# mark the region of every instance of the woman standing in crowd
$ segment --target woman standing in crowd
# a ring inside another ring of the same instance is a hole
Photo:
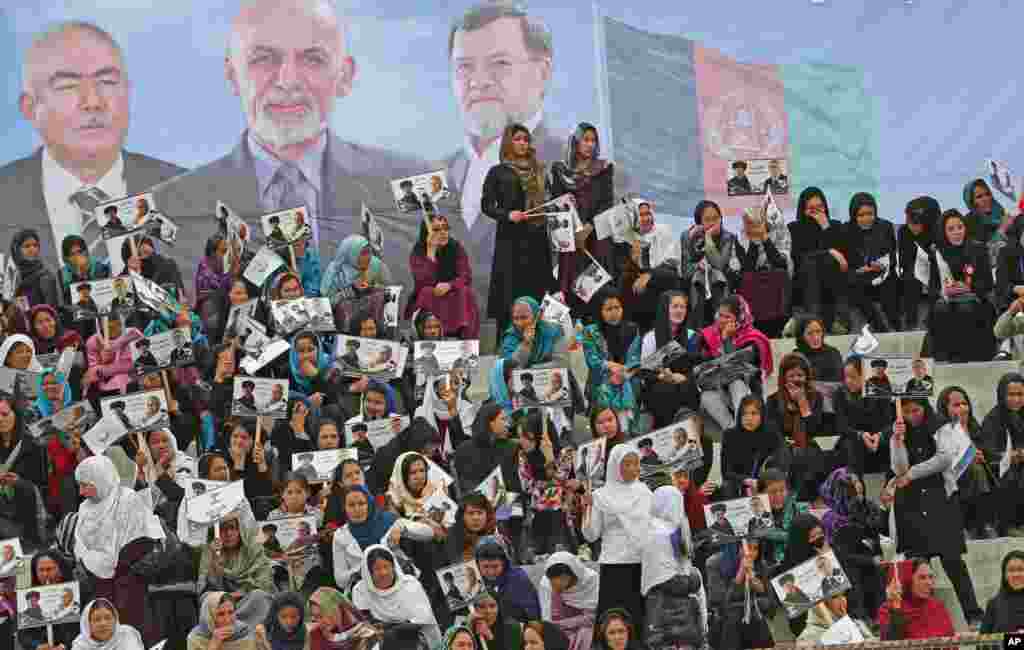
[[[965,217],[955,210],[948,210],[943,214],[937,239],[931,255],[931,271],[929,287],[932,310],[929,328],[932,355],[937,362],[952,362],[987,361],[991,359],[995,350],[993,331],[994,317],[993,308],[986,298],[994,286],[988,251],[984,245],[968,239]],[[964,332],[971,332],[966,338]]]
[[[576,556],[565,551],[553,553],[546,561],[544,576],[540,579],[539,592],[542,619],[556,624],[569,640],[569,647],[573,650],[583,650],[591,648],[599,595],[599,576],[597,572],[584,566]]]
[[[1024,625],[1024,551],[1015,550],[1007,553],[1002,562],[1000,591],[989,601],[980,629],[980,634],[1019,632]]]
[[[23,416],[17,412],[13,398],[0,397],[0,536],[5,538],[18,537],[29,547],[38,547],[45,538],[45,521],[41,516],[44,512],[40,497],[40,487],[46,485],[46,459],[42,449],[29,438]]]
[[[574,198],[577,212],[584,229],[577,237],[575,253],[559,253],[559,288],[566,297],[573,296],[572,285],[579,271],[589,265],[590,260],[580,249],[585,248],[610,272],[614,272],[611,262],[613,245],[608,239],[602,240],[596,237],[594,222],[595,216],[612,207],[614,200],[614,164],[602,159],[598,131],[592,124],[581,122],[570,136],[566,147],[564,160],[554,162],[551,167],[551,195],[556,198],[570,192]],[[576,309],[582,308],[582,304],[577,300],[572,306]]]
[[[977,602],[971,577],[962,556],[966,553],[962,515],[958,499],[956,477],[952,475],[955,447],[952,431],[935,415],[927,401],[918,399],[904,400],[892,429],[893,435],[891,444],[892,470],[896,476],[890,484],[895,488],[895,516],[897,551],[912,557],[939,557],[961,604],[966,619],[971,623],[978,621],[982,614]]]
[[[443,331],[456,338],[465,339],[479,339],[480,315],[472,285],[472,271],[469,259],[461,243],[449,237],[449,222],[446,216],[434,213],[427,216],[425,222],[421,224],[418,239],[410,255],[409,261],[414,280],[413,297],[406,304],[406,319],[416,310],[428,311],[439,318],[443,326]]]
[[[323,276],[320,288],[320,296],[331,299],[332,306],[343,300],[361,297],[370,290],[380,288],[391,284],[391,273],[386,263],[374,254],[369,242],[362,235],[349,235],[337,247],[334,258],[329,264]]]
[[[886,590],[887,601],[879,610],[878,622],[881,628],[882,641],[940,638],[953,637],[955,632],[951,618],[942,601],[934,596],[935,577],[931,570],[928,560],[921,557],[899,562]]]
[[[837,220],[831,219],[827,201],[822,191],[816,187],[808,187],[800,193],[797,205],[797,219],[788,225],[791,234],[795,281],[794,287],[801,297],[805,311],[823,316],[828,327],[835,334],[848,334],[847,274],[849,270],[848,261],[843,253],[842,226]],[[831,303],[826,305],[827,298]]]
[[[117,610],[108,599],[98,598],[87,605],[81,615],[81,632],[71,645],[71,650],[145,650],[140,633],[132,626],[120,623]]]
[[[552,262],[547,230],[547,217],[529,213],[547,200],[546,173],[542,162],[537,160],[529,130],[521,124],[512,124],[505,128],[500,147],[500,163],[489,170],[482,188],[481,213],[497,222],[497,228],[486,315],[497,320],[499,333],[506,331],[511,314],[507,310],[513,299],[521,297],[532,297],[539,302],[546,291],[553,291],[557,288],[551,274]]]
[[[627,365],[636,365],[672,342],[679,344],[685,353],[657,371],[641,371],[636,374],[634,382],[641,401],[654,418],[654,428],[665,427],[673,421],[681,406],[696,411],[699,401],[696,385],[690,373],[695,361],[699,338],[693,330],[687,328],[688,298],[681,291],[666,291],[659,297],[653,329],[640,338],[634,338],[627,356]]]
[[[893,271],[897,246],[895,230],[891,222],[878,216],[878,207],[874,197],[870,194],[861,192],[851,198],[849,213],[850,217],[843,243],[843,250],[849,266],[848,273],[851,306],[858,308],[865,319],[875,332],[886,332],[898,325],[900,288],[896,275]],[[881,309],[876,306],[876,302],[880,303]]]
[[[582,530],[587,541],[591,543],[601,539],[599,613],[614,608],[625,608],[634,621],[644,621],[645,604],[641,595],[642,577],[641,550],[646,542],[653,496],[648,487],[639,480],[640,464],[637,452],[624,446],[616,446],[608,455],[606,484],[592,494],[586,493],[582,496],[584,510]]]
[[[905,222],[898,230],[899,261],[901,265],[903,313],[902,327],[906,330],[924,329],[919,310],[923,293],[928,294],[928,279],[919,279],[915,273],[917,255],[928,255],[938,233],[941,210],[938,202],[933,197],[923,196],[909,201],[905,210]]]
[[[982,428],[973,414],[972,403],[966,391],[958,385],[943,388],[936,400],[936,410],[939,418],[951,424],[957,424],[975,446],[975,459],[964,471],[957,481],[959,498],[967,533],[974,539],[998,539],[997,524],[998,506],[994,497],[997,485],[996,474],[988,464],[983,448],[984,438]],[[998,389],[996,412],[1000,408]],[[1010,431],[1008,426],[1002,430]]]
[[[707,322],[705,305],[710,305],[709,313],[717,313],[719,303],[738,285],[739,278],[736,257],[737,239],[734,234],[724,229],[723,216],[717,204],[706,200],[698,203],[694,212],[695,224],[684,237],[682,243],[683,258],[682,277],[690,287],[690,311],[688,325],[694,329],[701,329]]]

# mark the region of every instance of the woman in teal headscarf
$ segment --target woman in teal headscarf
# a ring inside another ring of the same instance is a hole
[[[362,235],[350,235],[339,244],[334,257],[323,276],[320,295],[330,299],[332,304],[336,304],[339,300],[359,296],[371,288],[381,288],[391,283],[391,274],[386,264],[378,257],[374,255],[368,241]]]
[[[37,397],[32,406],[40,418],[48,417],[68,406],[72,403],[73,399],[72,391],[64,374],[52,370],[48,370],[39,375],[36,380],[37,388]]]
[[[990,187],[982,178],[976,178],[965,185],[963,192],[963,198],[966,206],[969,210],[966,221],[969,238],[986,244],[995,239],[1005,239],[1008,231],[1015,221],[1008,219],[1002,206],[994,197]]]
[[[567,346],[561,326],[540,320],[540,305],[533,297],[525,296],[517,299],[511,307],[512,323],[505,331],[500,345],[500,358],[508,360],[515,360],[522,370],[538,364],[547,363],[557,367],[567,367],[568,359]]]
[[[321,396],[321,403],[330,393],[328,383],[328,377],[331,367],[331,356],[324,351],[319,338],[314,332],[307,330],[301,330],[293,337],[289,360],[291,374],[290,397],[313,398],[316,394]]]

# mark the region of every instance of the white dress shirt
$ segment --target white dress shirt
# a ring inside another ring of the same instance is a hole
[[[60,246],[67,235],[83,235],[83,225],[81,213],[70,201],[70,197],[76,192],[91,185],[80,180],[71,172],[63,168],[49,153],[48,149],[44,147],[42,157],[42,181],[44,198],[57,251],[57,259],[62,261]],[[128,193],[124,177],[124,158],[120,154],[111,169],[94,185],[112,198],[122,198]],[[121,266],[120,249],[123,238],[119,237],[107,243],[112,264]]]
[[[471,230],[480,214],[482,195],[482,186],[489,170],[500,163],[500,152],[502,137],[500,136],[487,147],[482,155],[478,155],[471,137],[467,135],[464,146],[469,163],[461,194],[461,211],[467,230]],[[543,111],[538,111],[536,115],[524,124],[532,133],[543,118]]]

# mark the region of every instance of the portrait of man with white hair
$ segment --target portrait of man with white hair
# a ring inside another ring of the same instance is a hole
[[[484,0],[469,9],[453,23],[447,40],[452,89],[464,130],[464,144],[446,159],[449,188],[460,195],[461,219],[450,218],[451,236],[465,245],[473,268],[474,285],[480,295],[486,295],[493,257],[496,223],[481,213],[482,186],[488,171],[500,162],[499,155],[501,135],[507,125],[518,122],[530,129],[538,160],[547,164],[563,159],[568,133],[554,133],[544,122],[543,105],[552,73],[553,44],[551,33],[544,23],[510,0]]]
[[[327,0],[246,0],[235,15],[227,38],[224,64],[226,102],[232,93],[238,100],[247,125],[234,149],[222,157],[154,189],[158,206],[179,226],[178,247],[179,251],[201,250],[209,221],[216,212],[218,200],[227,203],[241,218],[252,222],[260,215],[305,205],[315,244],[338,241],[360,230],[361,205],[366,202],[380,216],[385,212],[377,206],[391,204],[389,179],[424,172],[429,164],[379,148],[346,141],[342,136],[358,134],[359,124],[346,125],[346,135],[335,132],[330,123],[337,103],[350,95],[361,68],[350,49],[348,20]],[[386,258],[393,264],[406,259],[419,223],[409,225],[407,247]]]
[[[100,229],[93,216],[93,208],[101,202],[144,191],[154,185],[186,171],[177,165],[123,149],[130,120],[130,101],[133,88],[127,56],[112,35],[94,23],[69,21],[55,24],[36,35],[21,57],[21,86],[18,104],[21,116],[31,124],[43,144],[30,155],[0,167],[0,198],[9,216],[0,226],[0,239],[9,240],[16,230],[31,228],[39,232],[41,253],[49,267],[60,267],[64,238],[72,236],[82,237],[95,257],[111,257],[115,274],[121,270],[121,237],[104,244],[100,241]]]

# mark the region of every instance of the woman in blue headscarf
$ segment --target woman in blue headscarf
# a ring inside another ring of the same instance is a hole
[[[567,367],[568,359],[567,344],[564,338],[562,329],[559,325],[543,321],[540,317],[540,305],[537,300],[529,296],[519,297],[513,304],[511,309],[512,323],[505,331],[501,343],[499,354],[502,359],[513,359],[524,369],[543,363],[550,363],[559,367]]]
[[[391,283],[391,274],[386,264],[378,257],[374,256],[368,241],[360,235],[350,235],[339,244],[333,259],[324,274],[319,295],[331,299],[332,305],[344,299],[360,296],[369,289],[382,287]]]
[[[78,488],[73,476],[78,463],[86,456],[81,446],[81,434],[85,432],[72,427],[64,427],[68,430],[59,430],[46,441],[47,453],[49,463],[47,501],[50,510],[61,515],[76,509],[78,502]],[[39,418],[49,417],[63,410],[73,403],[72,391],[64,375],[53,371],[48,371],[41,374],[36,381],[37,385],[37,397],[33,405],[33,409]],[[44,430],[44,436],[53,432]]]
[[[331,365],[331,356],[324,351],[319,338],[313,331],[301,330],[293,338],[289,355],[290,377],[290,397],[310,398],[314,406],[321,406],[330,394],[328,382]]]

